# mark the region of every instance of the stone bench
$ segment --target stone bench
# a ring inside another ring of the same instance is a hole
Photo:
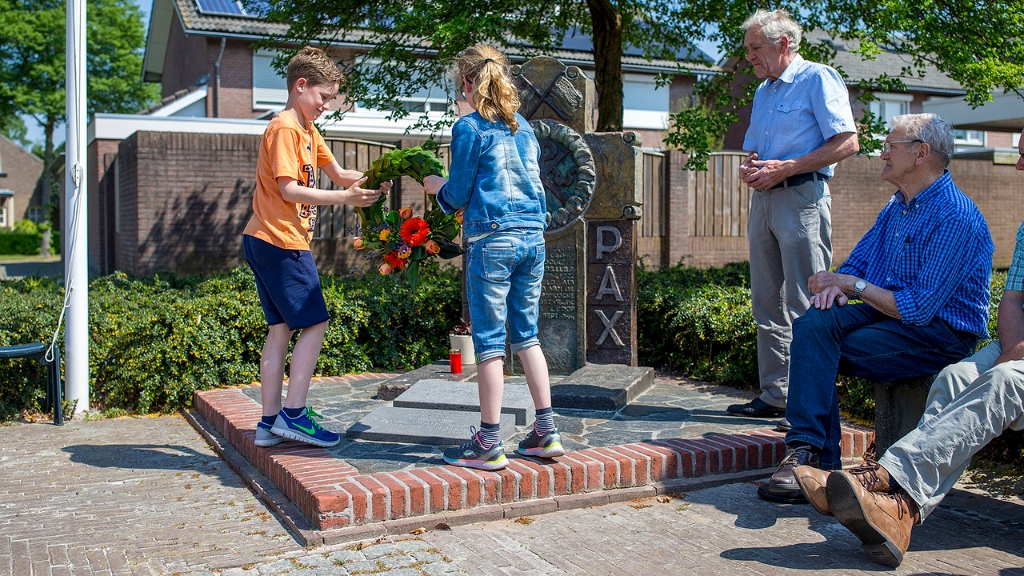
[[[874,384],[875,402],[875,456],[879,457],[893,444],[916,427],[924,411],[928,392],[937,374],[923,377],[906,379]]]

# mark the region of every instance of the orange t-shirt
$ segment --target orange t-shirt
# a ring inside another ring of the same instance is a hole
[[[253,214],[242,234],[250,235],[270,243],[282,249],[309,250],[309,244],[317,219],[317,206],[288,202],[282,198],[277,178],[284,176],[295,179],[305,187],[315,188],[317,168],[334,162],[335,158],[314,125],[307,131],[289,113],[282,113],[270,121],[262,137],[258,158],[256,188],[253,200]],[[315,163],[313,155],[314,148],[316,152]]]

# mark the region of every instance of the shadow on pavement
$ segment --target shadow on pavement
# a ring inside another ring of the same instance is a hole
[[[64,266],[62,260],[51,261],[41,260],[37,261],[33,260],[28,261],[0,263],[0,280],[15,279],[34,276],[55,278],[63,276],[64,271]]]
[[[75,463],[104,468],[190,470],[215,474],[222,468],[216,465],[222,461],[212,453],[201,453],[191,448],[177,445],[158,445],[144,444],[134,445],[123,444],[119,445],[71,445],[61,449],[70,455],[70,460]]]

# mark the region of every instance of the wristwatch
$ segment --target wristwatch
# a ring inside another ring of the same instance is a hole
[[[867,283],[863,280],[858,279],[855,283],[854,287],[855,289],[852,296],[852,300],[861,300],[863,290],[867,287]]]

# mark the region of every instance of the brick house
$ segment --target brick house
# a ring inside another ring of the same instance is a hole
[[[121,270],[145,275],[164,268],[188,272],[214,272],[240,263],[240,232],[249,217],[258,139],[268,118],[282,108],[287,96],[284,81],[269,65],[274,55],[253,50],[255,41],[280,29],[244,14],[238,4],[199,0],[155,0],[147,40],[143,79],[162,82],[163,102],[138,115],[97,114],[89,130],[90,268],[93,274]],[[636,54],[624,54],[624,129],[640,133],[644,143],[645,203],[638,244],[641,258],[654,267],[670,264],[715,265],[747,259],[746,218],[750,191],[736,176],[746,117],[726,134],[724,152],[713,156],[707,172],[684,172],[685,156],[662,146],[669,114],[690,99],[696,74],[715,73],[715,65],[696,66],[659,90],[654,83],[655,73],[676,71],[676,61],[646,62]],[[861,156],[843,162],[833,183],[835,262],[841,262],[893,191],[878,178],[877,158]],[[339,120],[326,123],[323,131],[343,166],[363,171],[382,150],[420,143],[426,134],[406,133],[411,121],[386,121],[386,112],[363,108],[357,103]],[[341,272],[361,266],[361,258],[350,249],[353,215],[340,207],[324,210],[311,247],[323,271]],[[922,110],[931,100],[955,98],[964,91],[934,70],[923,79],[909,82],[907,94],[880,94],[876,112],[883,117]],[[987,186],[1004,183],[1016,192],[1011,166],[997,166],[992,148],[1014,145],[1010,132],[964,132],[961,145],[980,152],[982,173],[1010,171],[1011,177],[979,177],[977,183]],[[855,79],[876,76],[879,69],[899,70],[899,55],[883,54],[873,63],[865,63],[847,49],[837,46],[837,64]],[[569,37],[554,56],[591,74],[594,66],[588,40]],[[404,178],[390,198],[395,205],[423,206],[424,198],[416,183]],[[983,210],[989,219],[1008,222],[992,228],[1015,230],[1024,214],[995,204]],[[440,113],[449,105],[444,94],[422,93],[410,104],[429,114]],[[334,57],[342,58],[366,47],[337,44]],[[1013,234],[997,236],[997,255],[1012,247]]]
[[[37,183],[43,169],[43,161],[34,155],[24,150],[6,137],[0,136],[0,228],[13,228],[15,221],[27,219],[37,223],[46,220],[48,216],[45,212],[45,203],[42,192]]]

